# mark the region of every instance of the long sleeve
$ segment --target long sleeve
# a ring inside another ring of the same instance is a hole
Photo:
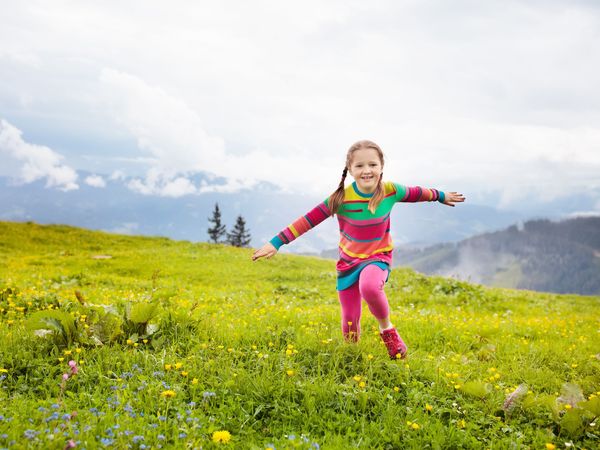
[[[396,190],[396,202],[412,202],[435,201],[444,202],[445,198],[445,192],[430,188],[425,188],[418,186],[406,186],[394,183]]]
[[[284,244],[288,244],[300,236],[316,226],[332,215],[329,208],[326,204],[327,200],[325,200],[306,214],[300,217],[270,240],[270,242],[277,250]]]

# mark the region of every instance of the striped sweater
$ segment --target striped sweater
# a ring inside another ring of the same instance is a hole
[[[373,194],[366,194],[359,191],[355,181],[345,189],[344,201],[337,213],[340,233],[339,258],[336,266],[337,272],[337,290],[345,290],[357,281],[361,270],[368,264],[375,264],[389,272],[391,266],[393,245],[390,233],[390,214],[395,202],[444,201],[444,193],[438,190],[419,187],[409,187],[391,182],[384,182],[384,197],[374,214],[368,210],[368,203]],[[284,244],[288,244],[332,215],[326,199],[306,214],[295,221],[275,236],[270,242],[277,250]]]

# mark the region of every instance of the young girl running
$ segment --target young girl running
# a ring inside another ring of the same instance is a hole
[[[407,347],[390,321],[389,303],[383,289],[391,269],[393,248],[390,232],[390,212],[396,202],[437,201],[451,207],[465,200],[463,194],[419,187],[409,187],[394,183],[382,181],[384,161],[383,151],[374,142],[363,140],[352,145],[347,153],[345,167],[337,190],[323,202],[291,224],[253,254],[252,259],[257,260],[263,257],[271,258],[283,244],[288,244],[332,215],[337,214],[340,229],[339,259],[337,263],[337,287],[341,309],[342,334],[348,341],[357,342],[360,335],[361,298],[365,300],[371,312],[379,322],[380,335],[387,348],[390,358],[406,358]],[[348,172],[356,180],[346,188],[344,183]]]

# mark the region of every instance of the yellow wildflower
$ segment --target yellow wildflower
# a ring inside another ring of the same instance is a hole
[[[191,384],[195,384],[194,385],[198,384],[198,380],[197,378],[193,378],[191,382]]]
[[[412,429],[414,430],[418,430],[420,427],[420,425],[416,423],[412,423],[411,426]]]
[[[550,443],[546,443],[545,446],[547,450],[555,450],[556,448],[556,446],[554,444]]]
[[[8,373],[8,370],[4,368],[0,368],[0,373]]]
[[[172,366],[171,364],[165,364],[164,368],[165,368],[166,371],[171,370]]]
[[[228,431],[224,430],[222,431],[215,431],[212,436],[212,441],[216,443],[228,443],[231,439],[231,435]]]
[[[401,389],[397,386],[396,386],[392,389],[396,392],[399,392],[400,390]]]
[[[366,383],[363,381],[362,380],[359,384],[359,387],[362,388],[366,387]]]
[[[186,371],[181,371],[181,375],[184,377],[187,377],[188,376],[188,372]]]
[[[425,407],[426,411],[431,412],[433,410],[433,406],[429,404],[426,404]]]
[[[133,343],[134,342],[130,339],[128,339],[126,343],[128,344],[126,345],[132,345]]]
[[[177,362],[175,365],[175,369],[180,370],[178,369],[182,368],[183,364],[181,362]]]
[[[294,370],[288,370],[287,369],[286,374],[291,377],[292,376],[296,373],[295,372]]]
[[[72,354],[72,351],[70,350],[64,350],[64,355],[68,355],[67,356]]]
[[[457,424],[458,428],[462,429],[466,427],[466,423],[464,419],[462,419],[457,422]]]
[[[356,374],[353,378],[356,382],[360,382],[362,378],[361,376],[357,375]]]
[[[166,390],[161,393],[161,396],[167,398],[171,398],[175,396],[176,394],[176,392],[172,390]]]

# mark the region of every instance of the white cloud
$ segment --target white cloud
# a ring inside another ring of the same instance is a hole
[[[90,175],[84,180],[87,185],[98,188],[102,188],[106,187],[106,183],[103,177],[99,175]]]
[[[46,179],[46,187],[54,187],[66,191],[76,189],[80,186],[76,183],[78,177],[76,172],[70,167],[61,163],[63,157],[46,146],[42,146],[25,142],[22,138],[22,132],[2,118],[0,121],[0,152],[20,162],[21,166],[19,170],[18,178],[20,182],[29,183],[41,179]]]

